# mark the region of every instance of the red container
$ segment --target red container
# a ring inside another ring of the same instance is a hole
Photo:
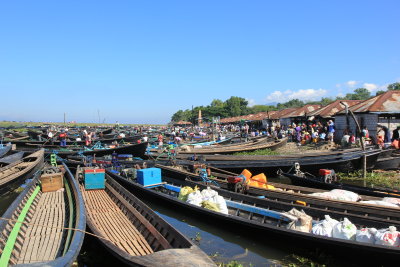
[[[331,170],[325,169],[320,169],[319,171],[319,175],[321,175],[322,176],[331,174]]]

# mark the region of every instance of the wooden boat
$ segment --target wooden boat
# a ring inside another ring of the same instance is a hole
[[[0,242],[0,266],[6,266],[11,265],[36,266],[71,266],[77,257],[83,242],[86,223],[85,211],[82,197],[77,184],[73,176],[68,169],[66,165],[63,166],[64,184],[64,191],[42,192],[38,180],[40,176],[40,172],[27,184],[23,192],[19,195],[2,216],[3,220],[0,221],[0,235],[2,242]]]
[[[400,222],[400,208],[394,208],[386,206],[380,206],[347,201],[326,199],[309,194],[326,192],[327,190],[296,186],[278,183],[268,182],[268,185],[275,186],[275,190],[250,186],[244,193],[256,197],[293,204],[297,204],[322,209],[338,211],[348,214],[361,214],[365,216]],[[212,177],[209,182],[206,181],[198,175],[187,171],[181,168],[176,168],[159,164],[156,164],[155,167],[161,168],[164,177],[170,177],[176,179],[187,180],[208,185],[213,188],[216,186],[225,190],[231,190],[227,181],[227,177],[238,176],[238,174],[228,172],[211,167],[211,173]],[[360,195],[361,200],[380,200],[383,198],[366,195]]]
[[[358,150],[346,152],[346,151],[324,153],[298,155],[270,156],[257,156],[213,155],[202,155],[198,157],[207,162],[208,165],[223,169],[229,170],[235,172],[239,172],[245,168],[249,169],[253,172],[264,172],[270,176],[275,174],[280,169],[287,172],[296,162],[300,164],[305,171],[316,174],[320,168],[329,169],[333,169],[337,172],[343,172],[361,169],[363,155],[367,155],[367,169],[373,169],[381,151],[378,148],[365,151]],[[175,157],[181,159],[183,158],[187,160],[188,156],[178,155]]]
[[[44,150],[41,150],[34,152],[25,157],[20,160],[6,166],[0,169],[0,192],[6,190],[10,187],[21,182],[28,177],[33,175],[37,170],[41,169],[44,161]]]
[[[50,148],[45,150],[45,155],[48,155],[54,153],[63,158],[72,155],[95,155],[101,157],[101,156],[110,155],[114,152],[118,154],[131,154],[136,157],[143,157],[147,148],[148,143],[141,143],[139,144],[132,144],[122,145],[117,147],[113,147],[101,149],[84,150],[84,148],[76,149],[67,149],[69,148],[61,149],[52,149]],[[29,149],[25,149],[25,151],[27,150]]]
[[[361,243],[355,241],[314,235],[309,233],[287,229],[288,224],[293,223],[282,212],[291,210],[295,205],[278,201],[272,201],[219,189],[213,189],[226,200],[229,213],[228,215],[193,205],[179,200],[178,196],[182,186],[198,186],[201,190],[207,187],[193,182],[171,179],[163,177],[163,184],[146,187],[112,172],[107,171],[108,174],[138,196],[161,204],[203,220],[226,229],[232,229],[236,232],[272,243],[276,240],[287,240],[287,246],[297,246],[313,248],[317,247],[330,254],[339,255],[343,258],[360,263],[361,259],[370,264],[379,262],[379,264],[391,263],[400,257],[400,248],[373,244]],[[302,206],[303,210],[317,222],[326,215],[330,215],[333,219],[341,220],[346,217],[359,228],[364,227],[387,228],[392,225],[398,227],[398,224],[357,215],[342,213],[333,211]]]
[[[330,183],[326,183],[322,181],[313,175],[307,174],[300,176],[295,174],[289,173],[282,173],[281,175],[285,176],[291,180],[292,184],[301,186],[324,189],[327,190],[338,189],[342,189],[351,191],[360,194],[373,196],[380,197],[400,197],[400,190],[393,190],[381,188],[372,188],[353,185],[338,182]]]
[[[8,145],[1,145],[0,148],[0,158],[7,154],[10,150],[11,150],[12,146],[11,144],[6,144]]]
[[[98,236],[102,236],[99,240],[112,254],[125,263],[129,265],[146,266],[215,266],[211,259],[188,239],[165,221],[136,197],[125,189],[111,177],[107,176],[106,180],[105,189],[91,190],[85,190],[85,186],[81,183],[80,188],[84,196],[87,213],[87,223],[92,232]],[[78,167],[77,176],[79,178],[82,172]]]
[[[18,148],[23,147],[39,147],[45,145],[52,145],[51,141],[52,140],[45,139],[44,137],[44,141],[27,140],[23,140],[11,139],[5,138],[4,141],[9,142],[13,143],[11,144],[16,144]],[[131,136],[133,137],[117,138],[108,138],[96,139],[94,142],[98,141],[104,144],[110,144],[114,142],[123,143],[128,143],[130,142],[135,143],[141,138],[138,136]],[[66,141],[67,145],[85,145],[85,140],[78,141],[70,139]],[[55,145],[59,144],[59,141],[53,140],[53,146],[55,143]]]
[[[11,154],[11,155],[0,158],[0,167],[3,167],[12,163],[18,160],[22,159],[23,155],[24,157],[25,152],[18,152]]]
[[[208,148],[208,147],[196,149],[192,149],[189,151],[178,150],[178,154],[230,154],[238,152],[245,152],[254,151],[260,149],[269,149],[274,150],[281,147],[285,146],[287,142],[287,138],[282,139],[270,141],[271,142],[267,142],[263,139],[255,143],[250,144],[230,145],[212,148]]]

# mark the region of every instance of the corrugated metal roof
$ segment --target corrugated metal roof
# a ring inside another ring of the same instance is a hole
[[[293,111],[282,116],[281,117],[281,118],[285,118],[300,117],[307,115],[311,112],[315,110],[320,108],[322,106],[320,105],[305,105],[305,106],[298,108],[297,108]]]
[[[298,108],[288,108],[281,110],[274,113],[275,114],[270,115],[270,119],[276,120],[281,118],[287,114],[292,112],[296,110]]]
[[[337,113],[343,110],[344,106],[340,104],[340,102],[344,102],[348,104],[349,106],[350,107],[363,101],[361,100],[337,100],[329,104],[311,112],[306,115],[310,117],[313,116],[319,116],[325,118],[330,118],[334,116]]]
[[[174,122],[173,125],[190,125],[193,123],[185,121],[181,120],[182,121]]]
[[[370,113],[368,112],[375,113],[400,113],[400,91],[388,91],[383,94],[373,97],[350,107],[349,109],[355,113]],[[344,114],[345,110],[338,113],[340,114]]]

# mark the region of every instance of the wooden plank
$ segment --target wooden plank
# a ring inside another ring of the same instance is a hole
[[[151,248],[144,238],[118,206],[104,190],[85,190],[84,193],[85,203],[89,217],[92,218],[93,222],[101,233],[109,239],[117,246],[131,255],[145,255],[153,252]]]

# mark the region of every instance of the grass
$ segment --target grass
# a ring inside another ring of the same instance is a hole
[[[273,151],[269,149],[259,149],[261,150],[257,150],[249,152],[237,152],[232,155],[279,155],[279,153],[275,151]]]
[[[366,178],[366,183],[368,187],[382,187],[400,190],[400,174],[395,171],[373,171],[367,173]],[[337,174],[341,182],[361,183],[363,182],[362,173],[361,171],[357,171],[352,173],[339,173]]]

